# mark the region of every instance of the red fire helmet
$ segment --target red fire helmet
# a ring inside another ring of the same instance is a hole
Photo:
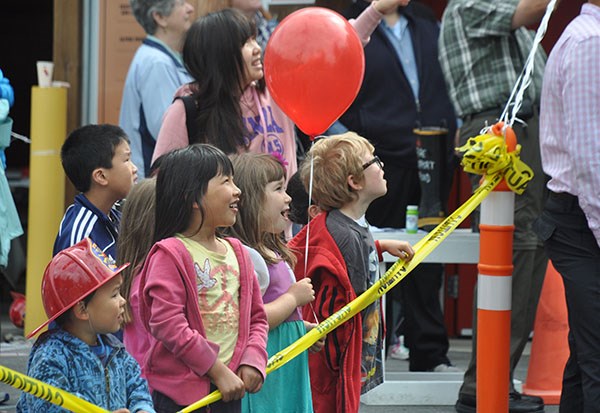
[[[49,319],[29,334],[27,338],[32,337],[49,323],[57,318],[91,293],[109,281],[130,264],[127,263],[118,268],[112,258],[103,253],[88,237],[78,243],[58,253],[46,267],[42,281],[42,299],[45,311]]]

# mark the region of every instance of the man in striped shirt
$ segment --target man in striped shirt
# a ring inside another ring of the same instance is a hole
[[[545,242],[547,254],[564,280],[568,313],[570,355],[564,370],[560,408],[560,412],[600,412],[600,178],[598,171],[600,167],[600,51],[600,0],[589,0],[582,8],[580,15],[571,22],[555,45],[549,58],[544,77],[541,105],[540,126],[540,139],[543,169],[551,178],[547,185],[550,195],[542,216],[536,223],[536,229]]]
[[[87,125],[73,131],[65,141],[61,149],[61,161],[66,174],[80,193],[75,198],[74,202],[67,210],[61,222],[53,250],[53,255],[89,236],[105,254],[116,260],[116,244],[121,213],[113,207],[116,202],[126,197],[137,178],[137,168],[132,162],[128,139],[124,131],[116,125]]]
[[[477,136],[484,126],[495,124],[501,114],[532,47],[534,34],[525,27],[539,22],[550,0],[450,0],[443,17],[439,45],[439,58],[454,108],[463,121],[460,131],[460,145],[464,144],[469,137]],[[545,179],[541,167],[538,128],[538,109],[545,59],[545,53],[540,50],[535,57],[535,64],[531,83],[526,91],[521,109],[517,116],[525,123],[516,122],[513,126],[519,142],[522,146],[521,159],[533,169],[535,175],[523,195],[516,195],[514,220],[512,296],[509,401],[509,412],[544,412],[542,398],[522,395],[514,389],[512,378],[514,370],[521,356],[531,331],[546,269],[547,259],[541,242],[532,229],[532,223],[541,214],[545,192]],[[459,413],[475,412],[476,398],[476,318],[474,313],[472,357],[464,378],[456,408]],[[472,214],[473,228],[478,229],[478,214]],[[473,187],[478,186],[480,176],[472,176]]]

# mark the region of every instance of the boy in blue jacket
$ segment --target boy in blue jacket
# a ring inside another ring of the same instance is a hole
[[[29,358],[27,375],[75,395],[105,409],[118,413],[155,413],[146,381],[141,377],[139,365],[125,350],[122,344],[111,334],[119,330],[123,319],[125,300],[120,294],[122,279],[121,272],[128,264],[117,268],[112,259],[104,254],[88,237],[80,242],[58,253],[46,268],[42,282],[42,298],[44,307],[49,319],[30,334],[28,338],[36,334],[51,321],[56,321],[57,328],[50,330],[39,337],[33,347]],[[67,412],[63,408],[24,392],[17,405],[17,412]]]
[[[66,211],[60,226],[53,250],[53,255],[66,248],[88,237],[108,256],[116,259],[116,244],[121,213],[113,207],[116,202],[127,196],[137,178],[137,168],[131,160],[131,152],[127,135],[120,127],[107,124],[101,125],[87,125],[74,130],[66,139],[61,149],[61,159],[64,171],[75,187],[81,193],[76,196],[74,202]]]

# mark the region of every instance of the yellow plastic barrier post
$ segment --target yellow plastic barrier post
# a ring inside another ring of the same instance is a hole
[[[66,135],[67,111],[67,89],[60,87],[41,87],[33,86],[31,98],[31,124],[30,175],[26,282],[26,305],[25,334],[27,335],[47,319],[41,302],[41,282],[44,269],[51,259],[53,245],[64,211],[64,175],[60,159],[60,149]]]

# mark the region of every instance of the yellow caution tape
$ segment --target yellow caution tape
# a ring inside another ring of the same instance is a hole
[[[483,134],[469,140],[463,147],[457,149],[464,153],[462,164],[466,172],[484,175],[484,179],[480,186],[468,200],[427,235],[414,245],[415,254],[411,261],[407,263],[400,259],[369,289],[286,348],[273,355],[268,361],[266,370],[267,374],[276,370],[309,348],[320,339],[350,319],[386,293],[403,279],[435,249],[453,231],[461,224],[464,220],[489,194],[504,178],[510,189],[520,195],[533,176],[532,170],[519,159],[520,145],[512,152],[508,152],[504,137],[488,134]],[[177,413],[188,413],[217,401],[221,398],[221,393],[217,390]]]
[[[456,149],[464,154],[461,163],[465,172],[482,175],[487,174],[491,175],[501,171],[509,188],[514,192],[518,194],[522,194],[526,187],[528,182],[533,178],[533,172],[519,157],[521,146],[516,144],[516,149],[509,153],[503,137],[486,133],[475,137],[469,138],[465,145]]]
[[[65,391],[53,386],[44,383],[38,380],[8,368],[0,365],[0,381],[25,392],[68,410],[80,413],[109,413],[108,411]]]
[[[375,284],[354,300],[343,307],[291,345],[275,354],[269,359],[266,370],[268,374],[278,369],[295,357],[310,348],[314,343],[357,314],[386,293],[403,279],[449,235],[485,198],[503,179],[502,173],[496,173],[495,175],[485,178],[483,182],[467,202],[462,205],[439,225],[413,246],[415,253],[413,259],[407,263],[399,259]],[[221,399],[221,393],[217,390],[197,402],[182,409],[179,413],[187,413],[208,405]]]

